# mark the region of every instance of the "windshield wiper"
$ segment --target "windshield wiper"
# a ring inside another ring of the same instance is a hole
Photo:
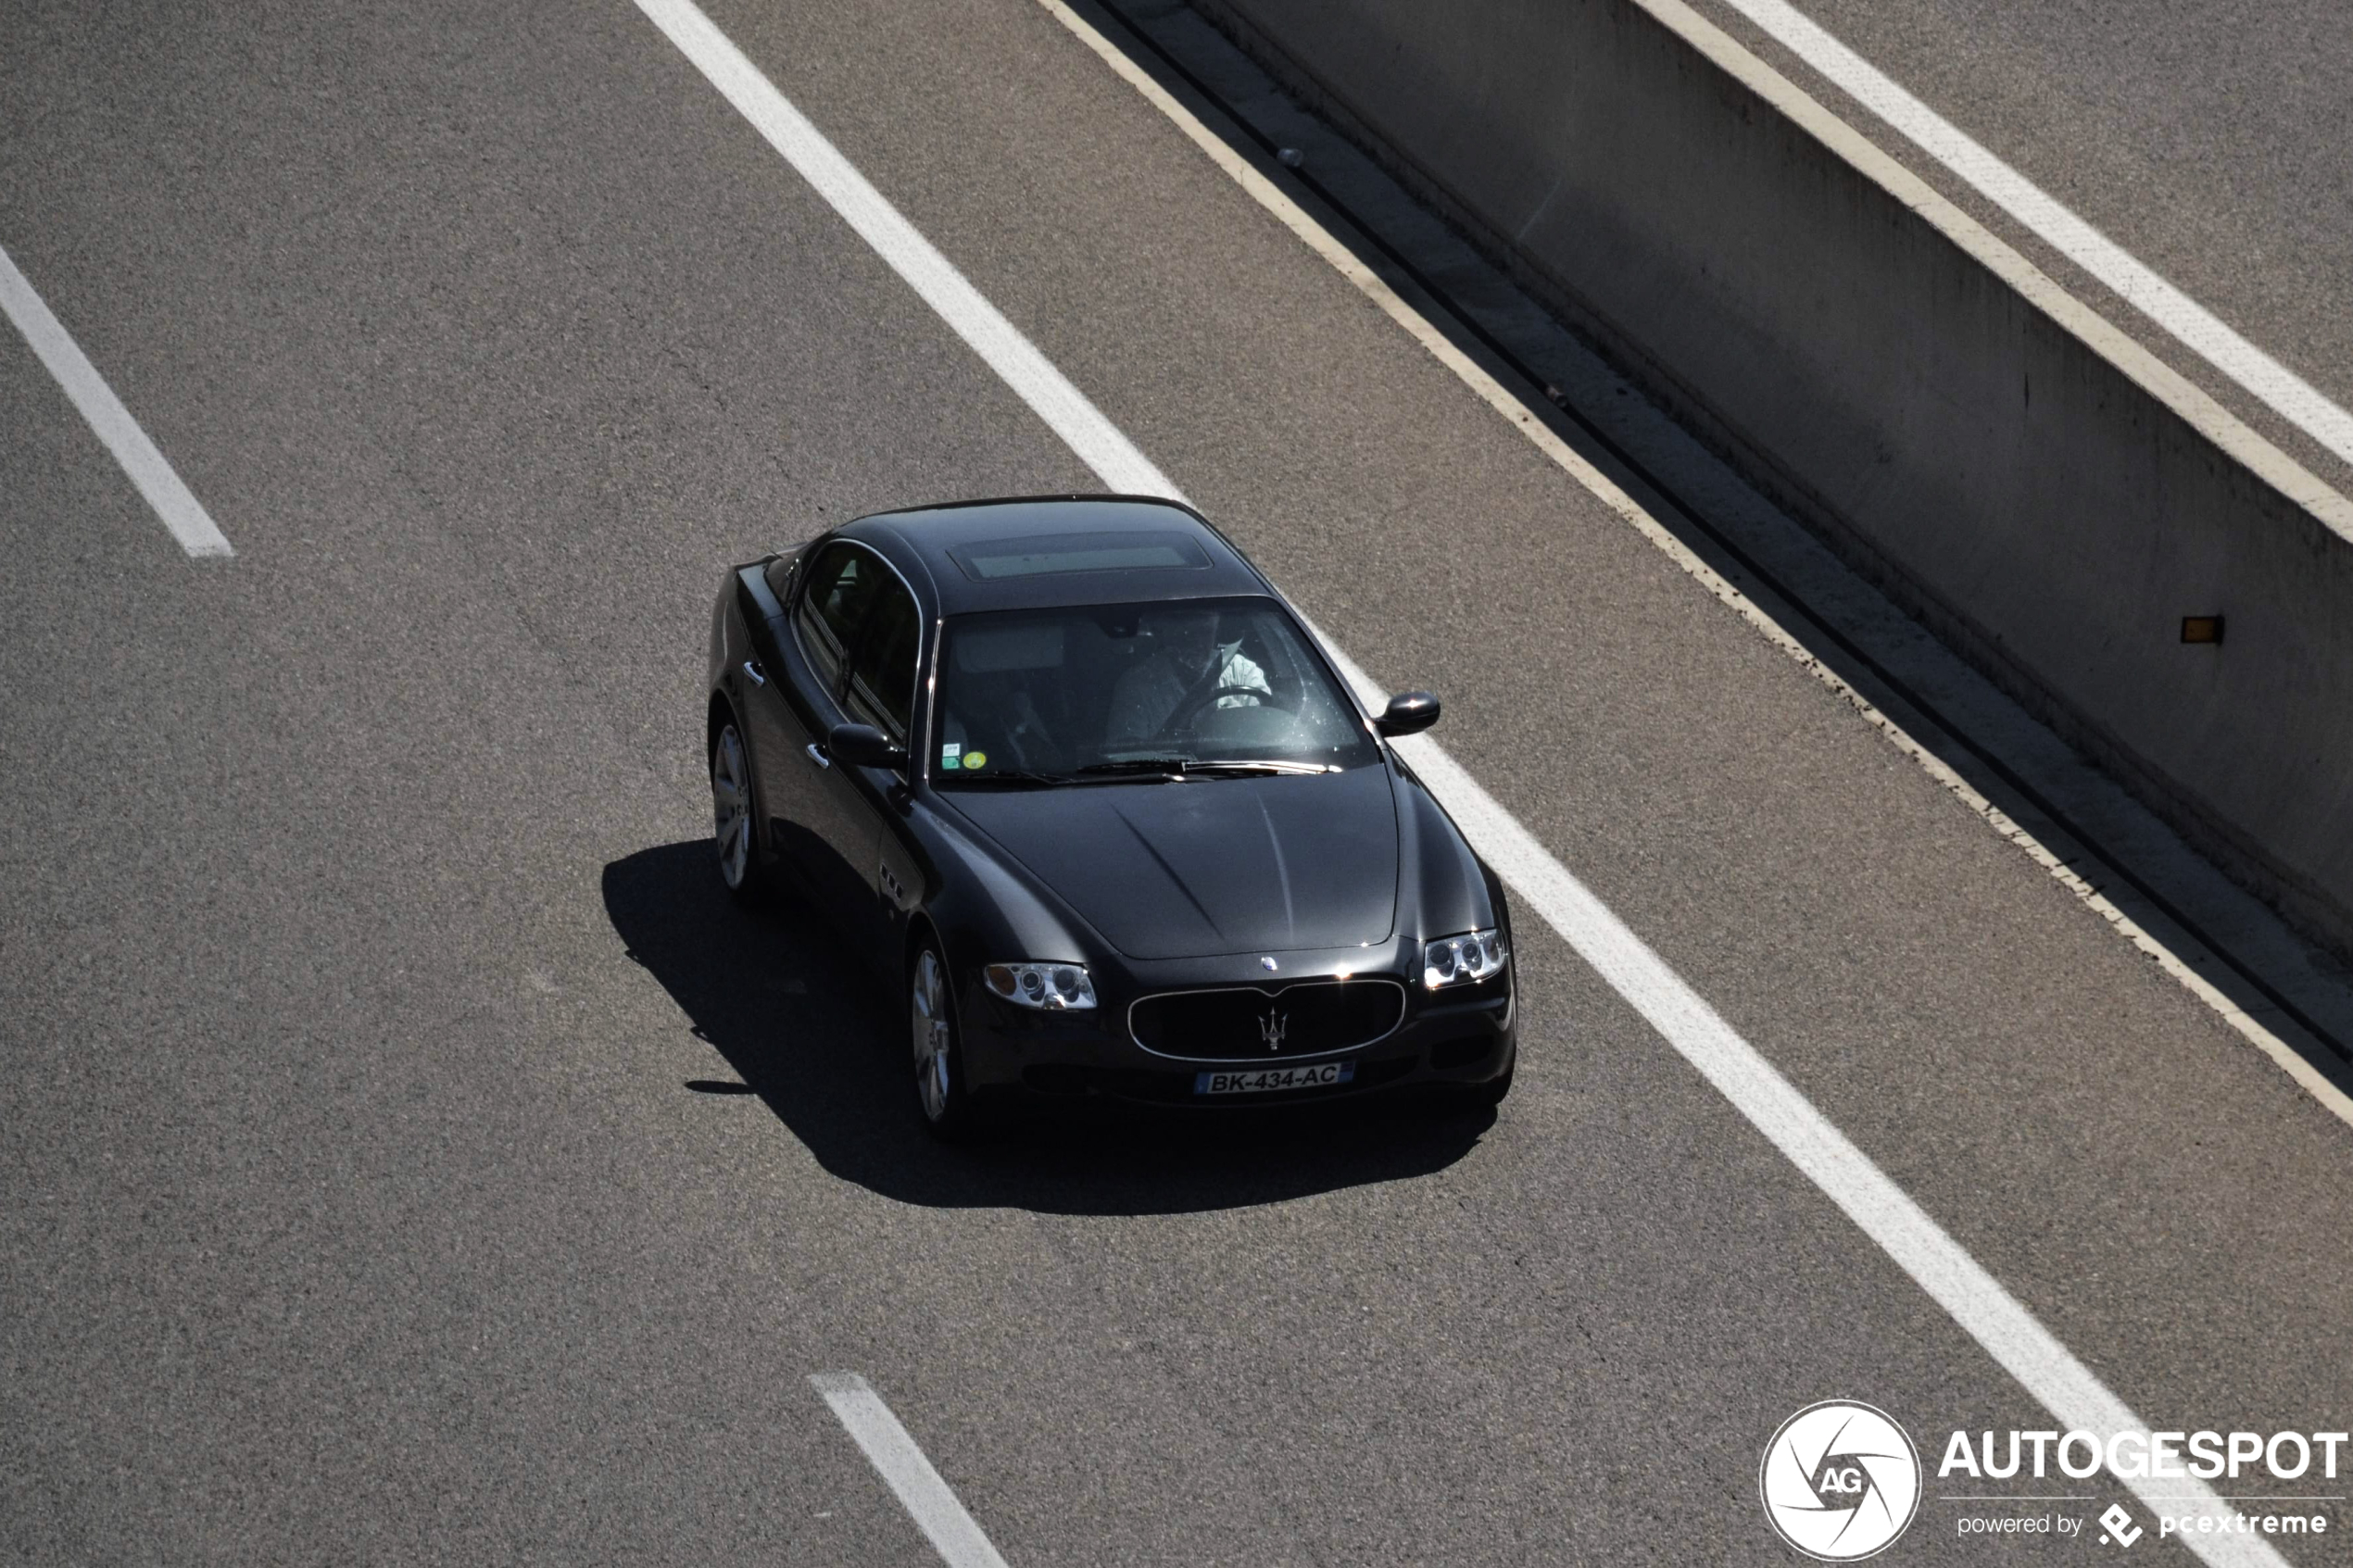
[[[1083,766],[1076,771],[1078,777],[1098,777],[1159,775],[1173,779],[1181,777],[1189,765],[1188,759],[1180,758],[1138,758],[1101,762]]]
[[[1079,776],[1113,777],[1126,776],[1156,776],[1173,781],[1188,777],[1227,776],[1254,774],[1313,775],[1340,771],[1332,765],[1284,760],[1260,759],[1195,759],[1180,758],[1128,759],[1088,765],[1076,770]]]
[[[1211,759],[1186,763],[1186,771],[1192,773],[1216,772],[1223,773],[1262,773],[1293,775],[1316,775],[1342,771],[1338,765],[1276,759]]]
[[[1072,782],[1069,775],[1037,771],[1014,768],[992,768],[984,772],[959,770],[951,776],[942,773],[934,782],[947,784],[954,787],[1000,784],[1038,787],[1061,785]]]

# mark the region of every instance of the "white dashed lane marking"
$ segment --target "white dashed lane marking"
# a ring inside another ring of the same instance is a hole
[[[1006,1562],[897,1417],[860,1374],[837,1372],[813,1374],[810,1380],[931,1544],[952,1568],[1008,1568]]]
[[[0,310],[4,310],[170,532],[190,557],[225,557],[234,554],[227,539],[5,250],[0,250]]]

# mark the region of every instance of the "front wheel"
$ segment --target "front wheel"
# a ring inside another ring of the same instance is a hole
[[[725,887],[739,900],[750,901],[764,891],[765,877],[757,837],[756,794],[747,750],[737,727],[731,721],[723,727],[712,745],[710,764],[717,865]]]
[[[927,938],[919,949],[910,972],[910,1013],[916,1108],[928,1133],[943,1141],[954,1141],[971,1132],[975,1119],[964,1081],[948,972],[935,943]]]

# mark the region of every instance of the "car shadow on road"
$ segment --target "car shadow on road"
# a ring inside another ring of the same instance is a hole
[[[1332,1107],[1328,1111],[1207,1118],[1100,1110],[1022,1122],[968,1147],[938,1146],[916,1123],[896,987],[879,986],[852,953],[841,950],[818,911],[791,897],[741,909],[719,885],[707,839],[652,847],[606,865],[601,884],[608,914],[632,958],[661,981],[702,1038],[832,1173],[900,1201],[933,1206],[1014,1207],[1061,1214],[1134,1214],[1214,1210],[1424,1175],[1460,1160],[1495,1121],[1489,1110],[1440,1118],[1377,1103]],[[680,1090],[723,1095],[731,1085],[698,1077]]]

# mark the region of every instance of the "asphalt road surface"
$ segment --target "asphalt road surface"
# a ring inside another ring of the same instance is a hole
[[[2341,408],[2353,409],[2353,10],[2334,0],[2052,0],[2026,6],[1988,0],[1792,0],[1797,10]],[[2353,463],[2282,417],[1920,149],[1745,14],[1747,0],[1691,0],[1696,8],[1791,77],[1867,137],[2008,241],[2069,289],[2340,490],[2353,486]]]
[[[1929,1499],[1891,1562],[2075,1561],[2092,1540],[1963,1539],[1932,1467],[1946,1431],[2048,1424],[2021,1386],[1539,921],[1521,918],[1522,1070],[1497,1117],[1053,1129],[963,1151],[930,1147],[905,1105],[900,1015],[809,908],[736,912],[709,866],[698,678],[721,569],[857,512],[944,497],[1092,488],[1090,473],[631,5],[157,7],[12,5],[0,30],[0,241],[235,546],[230,559],[186,558],[19,335],[0,348],[0,1552],[27,1562],[639,1561],[883,1565],[927,1561],[924,1537],[807,1379],[855,1371],[885,1399],[1011,1564],[1780,1562],[1755,1494],[1759,1455],[1785,1416],[1831,1396],[1884,1407],[1930,1451]],[[2343,1431],[2353,1413],[2353,1131],[1573,479],[1267,213],[1035,0],[714,0],[710,16],[897,207],[1378,680],[1442,693],[1451,753],[2127,1403],[2162,1427]],[[2107,1476],[2067,1487],[2082,1515],[2125,1496]],[[2298,1565],[2347,1560],[2336,1536],[2284,1549]],[[2225,1491],[2344,1494],[2316,1477]],[[2190,1561],[2150,1531],[2133,1560]]]

